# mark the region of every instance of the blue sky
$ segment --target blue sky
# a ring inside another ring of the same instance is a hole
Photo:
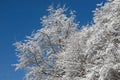
[[[77,18],[76,20],[80,22],[82,26],[83,25],[89,23],[92,19],[93,15],[92,10],[94,10],[96,6],[96,4],[102,2],[106,0],[103,0],[66,0],[0,0],[0,80],[23,80],[24,75],[24,71],[23,70],[19,70],[15,72],[15,67],[11,66],[11,64],[13,64],[17,63],[17,58],[15,54],[15,48],[12,44],[17,40],[18,41],[24,40],[26,35],[30,35],[31,34],[33,30],[37,30],[37,29],[41,28],[40,21],[40,17],[47,14],[47,12],[46,10],[50,4],[59,4],[63,5],[65,4],[68,8],[76,11]]]

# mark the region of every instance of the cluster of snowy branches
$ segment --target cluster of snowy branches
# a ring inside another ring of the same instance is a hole
[[[42,20],[42,24],[43,28],[38,30],[30,36],[25,37],[28,38],[22,42],[17,42],[15,43],[18,59],[18,64],[15,64],[17,70],[18,69],[26,69],[26,77],[25,75],[26,80],[120,80],[120,0],[109,0],[104,4],[98,4],[98,8],[94,11],[93,24],[91,25],[83,26],[82,29],[78,29],[79,25],[78,22],[75,22],[75,18],[74,11],[71,11],[70,14],[66,14],[67,9],[63,7],[64,8],[58,8],[56,9],[50,6],[48,9],[49,14],[47,15],[49,16],[43,16]]]

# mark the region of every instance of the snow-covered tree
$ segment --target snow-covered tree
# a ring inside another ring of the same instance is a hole
[[[26,40],[22,42],[16,42],[17,51],[18,53],[19,62],[20,63],[16,64],[16,69],[21,69],[19,68],[27,69],[26,78],[28,80],[120,80],[120,0],[109,0],[104,4],[98,4],[98,6],[94,12],[93,23],[92,25],[83,26],[83,28],[79,30],[77,28],[78,24],[74,22],[75,16],[72,11],[71,13],[73,14],[66,15],[66,9],[64,8],[60,8],[54,9],[54,8],[50,6],[48,10],[49,12],[48,16],[43,16],[42,21],[43,28],[39,29],[38,31],[34,33],[30,36],[28,36]]]
[[[64,67],[64,71],[67,73],[63,76],[63,80],[120,80],[120,0],[110,0],[103,4],[99,4],[95,11],[93,21],[94,19],[94,23],[90,26],[82,29],[81,31],[77,32],[73,35],[72,35],[68,41],[67,47],[66,51],[58,55],[60,55],[60,56],[57,62],[57,63],[62,65]]]
[[[56,67],[56,62],[55,62],[58,57],[57,54],[58,54],[64,51],[66,47],[66,39],[68,39],[77,29],[78,23],[75,23],[75,16],[72,11],[71,14],[66,14],[68,10],[63,7],[64,8],[58,8],[56,9],[51,6],[48,9],[48,16],[43,16],[42,20],[41,24],[42,23],[43,28],[40,29],[33,33],[32,34],[31,36],[27,36],[25,41],[17,42],[15,43],[18,59],[18,64],[15,64],[17,70],[18,69],[25,69],[27,70],[25,78],[27,79],[25,80],[48,80],[57,78],[61,77],[64,73],[63,69],[62,69],[57,66]]]
[[[119,42],[120,44],[119,38],[120,40],[120,33],[119,35],[120,29],[120,1],[118,0],[109,0],[106,4],[99,9],[96,9],[94,16],[94,22],[95,24],[93,25],[94,35],[92,35],[90,39],[87,41],[88,45],[87,54],[89,54],[88,57],[88,62],[92,63],[95,67],[94,70],[97,72],[98,76],[97,80],[119,80],[120,78],[119,69],[114,68],[114,66],[117,66],[118,68],[120,61],[120,50],[119,52],[120,46]]]

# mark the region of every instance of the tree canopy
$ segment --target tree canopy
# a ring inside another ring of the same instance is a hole
[[[119,80],[120,78],[120,1],[118,0],[109,0],[104,4],[98,4],[98,6],[94,12],[93,22],[92,25],[87,24],[89,25],[84,26],[83,25],[81,29],[78,29],[79,25],[79,23],[74,21],[76,16],[75,17],[74,11],[67,11],[67,9],[63,7],[61,8],[55,8],[51,6],[48,9],[48,15],[43,17],[41,22],[43,27],[35,32],[30,36],[26,36],[26,40],[18,42],[15,43],[18,59],[18,64],[15,64],[17,70],[18,69],[26,69],[26,80]]]

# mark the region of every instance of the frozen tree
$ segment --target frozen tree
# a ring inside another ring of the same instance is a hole
[[[119,38],[120,40],[120,33],[119,35],[120,29],[120,1],[118,0],[109,0],[105,5],[96,10],[94,16],[95,16],[94,19],[95,25],[92,26],[94,26],[93,29],[97,31],[94,31],[94,35],[92,35],[90,39],[87,41],[88,45],[87,53],[88,55],[88,62],[92,63],[95,67],[94,69],[96,73],[97,71],[98,76],[98,80],[119,80],[120,78],[119,69],[115,69],[114,66],[120,66],[118,65],[120,62],[120,51],[119,53],[120,46],[119,42],[120,44]]]
[[[62,65],[63,68],[64,66],[65,75],[63,75],[63,80],[120,80],[120,0],[110,0],[103,4],[99,4],[95,11],[94,12],[94,19],[93,17],[94,22],[91,26],[83,28],[81,31],[77,32],[73,35],[72,35],[68,41],[68,43],[65,51],[59,55],[58,62],[57,60],[58,65]]]
[[[15,43],[18,59],[18,64],[15,64],[16,68],[16,70],[19,69],[24,69],[27,71],[25,76],[26,80],[52,80],[57,78],[62,77],[62,76],[65,72],[64,73],[63,69],[58,66],[56,66],[56,62],[55,62],[58,57],[57,54],[61,53],[62,52],[66,49],[66,43],[67,45],[66,39],[68,39],[73,33],[77,31],[77,29],[78,23],[75,23],[75,16],[72,11],[71,14],[66,14],[67,12],[65,8],[58,8],[56,9],[51,6],[48,9],[48,16],[43,16],[42,20],[41,24],[42,23],[43,28],[40,29],[33,33],[32,34],[31,36],[27,36],[26,39],[26,40],[18,42]]]
[[[67,9],[63,8],[59,8],[55,9],[54,8],[50,6],[48,10],[49,12],[48,16],[43,16],[42,21],[43,28],[34,33],[30,36],[29,37],[28,35],[26,40],[22,42],[16,42],[16,44],[18,55],[18,64],[16,64],[16,69],[27,69],[26,78],[26,80],[120,80],[120,0],[109,0],[104,4],[97,4],[97,7],[98,6],[94,12],[93,23],[92,25],[83,26],[79,31],[77,28],[78,24],[74,22],[75,18],[75,16],[72,11],[71,14],[67,15],[65,14]]]

